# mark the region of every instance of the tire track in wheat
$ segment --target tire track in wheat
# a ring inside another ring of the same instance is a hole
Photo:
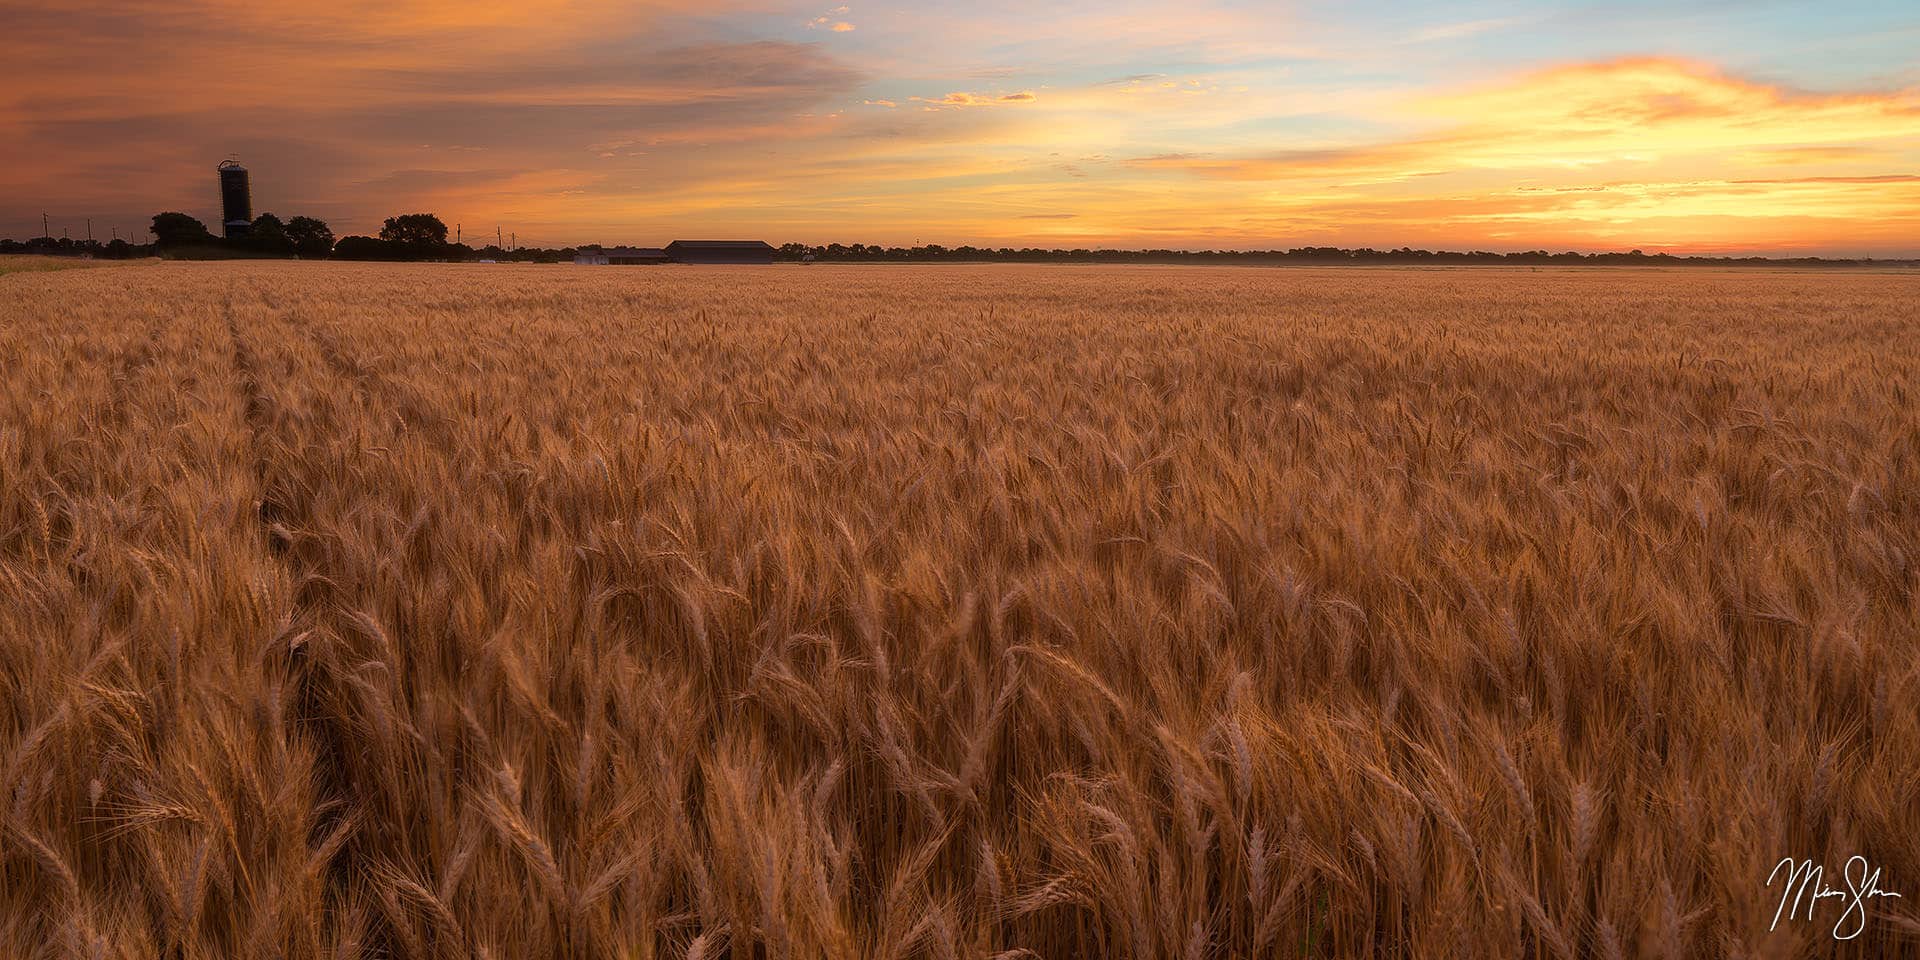
[[[453,722],[448,698],[424,700],[419,693],[459,682],[460,663],[435,656],[431,613],[395,598],[394,577],[423,568],[443,506],[409,507],[418,492],[439,489],[458,463],[456,427],[415,390],[392,381],[288,305],[263,295],[246,334],[232,326],[239,364],[249,375],[249,417],[257,442],[262,524],[295,581],[295,639],[285,654],[299,685],[303,726],[319,745],[318,778],[338,809],[314,830],[314,843],[333,852],[328,876],[337,898],[373,903],[375,932],[398,956],[465,955],[468,935],[447,903],[457,895],[483,823],[492,817],[512,826],[505,836],[550,874],[552,857],[496,783],[495,768],[467,761],[487,756],[484,731],[476,735],[468,713],[461,736],[479,741],[445,753],[421,725]],[[262,358],[247,353],[256,342],[274,351],[274,360],[291,364],[288,403],[275,402]],[[436,784],[424,789],[414,775]]]
[[[319,793],[330,802],[315,819],[309,843],[331,897],[337,902],[352,902],[358,895],[357,886],[376,869],[375,846],[365,842],[368,789],[357,773],[355,736],[339,715],[342,679],[334,655],[341,616],[333,597],[337,575],[329,567],[331,553],[321,545],[322,530],[314,514],[313,491],[299,476],[300,446],[283,442],[280,405],[263,381],[261,357],[241,331],[230,292],[224,310],[259,500],[255,516],[262,538],[294,587],[290,622],[267,654],[292,682],[298,729],[315,747],[314,773]],[[375,917],[368,942],[375,945],[389,943],[392,933]]]

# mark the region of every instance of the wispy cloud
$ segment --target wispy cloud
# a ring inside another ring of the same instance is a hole
[[[1529,22],[1529,18],[1519,17],[1477,19],[1437,25],[1417,31],[1412,38],[1415,42],[1428,42],[1463,39],[1488,33]]]
[[[975,107],[1030,103],[1038,99],[1031,90],[1005,94],[981,94],[965,92],[954,92],[938,98],[929,98],[914,96],[907,99],[937,107]]]
[[[807,30],[824,29],[837,33],[844,33],[851,32],[857,29],[856,25],[842,18],[850,12],[850,7],[843,5],[834,8],[827,13],[808,20],[806,24]]]

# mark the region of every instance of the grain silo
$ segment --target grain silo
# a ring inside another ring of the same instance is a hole
[[[234,239],[246,236],[250,230],[253,219],[251,204],[249,176],[247,169],[236,160],[229,159],[219,164],[218,169],[223,210],[223,230],[225,238]]]

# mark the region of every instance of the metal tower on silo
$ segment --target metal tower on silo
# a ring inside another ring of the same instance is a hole
[[[234,239],[246,236],[250,230],[253,218],[251,203],[249,175],[247,169],[234,159],[229,159],[219,164],[218,169],[223,210],[223,233],[226,238]]]

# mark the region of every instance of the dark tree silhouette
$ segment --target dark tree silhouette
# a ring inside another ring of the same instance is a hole
[[[330,255],[332,259],[343,260],[391,261],[411,259],[405,247],[397,242],[359,235],[351,235],[340,238],[335,244]]]
[[[211,243],[213,239],[206,227],[200,220],[180,212],[164,212],[154,216],[151,229],[156,238],[156,246],[164,248]]]
[[[246,246],[263,253],[287,255],[294,251],[294,246],[286,231],[285,224],[273,213],[262,213],[254,221],[244,242]]]
[[[416,251],[424,252],[443,247],[446,243],[449,228],[435,215],[423,213],[416,213],[387,218],[379,235],[380,239],[402,244]]]
[[[285,232],[298,256],[308,259],[324,258],[330,254],[335,244],[335,236],[325,222],[312,217],[296,216],[287,222]]]

